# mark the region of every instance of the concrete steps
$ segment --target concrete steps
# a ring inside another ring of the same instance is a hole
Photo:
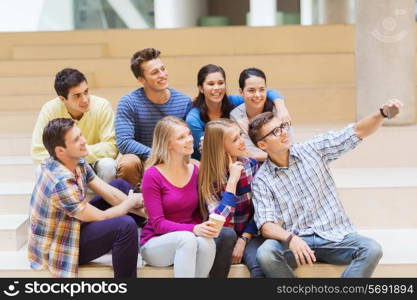
[[[334,168],[332,169],[340,197],[345,208],[353,223],[360,229],[407,228],[417,228],[417,219],[414,212],[417,207],[417,168]]]
[[[0,215],[13,214],[28,214],[29,210],[30,200],[34,185],[34,179],[28,182],[18,182],[14,181],[4,182],[0,183]],[[34,172],[32,177],[34,178]]]
[[[15,251],[21,248],[27,241],[27,233],[29,222],[27,215],[0,215],[0,251]]]
[[[231,54],[236,55],[240,54],[297,53],[339,53],[354,52],[354,35],[355,29],[354,25],[321,25],[319,26],[295,26],[253,27],[239,26],[217,27],[195,27],[191,28],[135,30],[84,30],[61,32],[0,33],[0,40],[2,44],[0,51],[0,60],[11,59],[13,55],[13,47],[17,45],[21,47],[27,47],[51,45],[68,45],[69,41],[79,45],[92,44],[106,44],[108,48],[108,55],[112,57],[130,56],[137,50],[151,45],[162,50],[163,56],[172,56],[185,55],[185,56],[214,54],[219,55]],[[251,36],[251,43],[247,42],[247,36]],[[277,37],[271,40],[271,36]],[[213,39],[217,43],[212,43]]]
[[[0,82],[2,83],[0,86],[0,94],[14,94],[21,95],[39,93],[49,93],[54,92],[55,73],[51,72],[50,75],[14,75],[0,76]],[[84,74],[88,78],[89,86],[94,87],[95,85],[95,79],[94,75],[90,74]]]
[[[33,132],[33,129],[37,119],[39,112],[38,110],[34,110],[30,111],[26,110],[27,111],[0,111],[0,135],[4,134],[5,135],[9,133],[18,134],[23,134],[25,133],[29,135]],[[27,151],[30,151],[30,145],[27,149]]]
[[[403,228],[402,230],[376,230],[360,231],[361,234],[374,238],[381,244],[384,250],[384,255],[373,276],[374,277],[413,277],[417,276],[417,242],[408,237],[417,235],[417,229],[408,230]],[[30,269],[26,256],[26,246],[16,251],[2,251],[0,257],[0,277],[51,277],[47,271],[34,271]],[[113,277],[113,273],[111,267],[111,254],[106,254],[98,259],[80,268],[80,277]],[[298,277],[339,277],[346,266],[337,266],[318,263],[313,266],[304,266],[300,267],[295,270]],[[143,263],[139,255],[138,268],[138,277],[149,277],[154,278],[169,277],[173,277],[172,267],[161,268],[151,267]],[[242,278],[249,277],[249,273],[247,269],[244,265],[233,265],[229,277]],[[402,253],[401,257],[397,254]]]
[[[70,59],[81,58],[101,58],[107,56],[107,47],[104,43],[102,44],[61,44],[39,45],[17,45],[12,47],[12,59],[16,60],[53,59],[65,59],[72,58]]]
[[[0,183],[10,181],[11,178],[17,182],[33,181],[35,179],[34,174],[36,167],[29,156],[0,156]]]
[[[50,75],[29,75],[24,76],[20,75],[9,75],[7,76],[1,76],[0,79],[1,84],[0,87],[0,93],[12,93],[16,92],[23,93],[33,93],[40,92],[49,91],[53,90],[54,80],[54,76]]]
[[[163,57],[164,63],[168,66],[170,74],[169,82],[171,86],[184,87],[192,85],[196,82],[196,74],[201,67],[210,63],[221,65],[228,75],[229,87],[237,87],[239,73],[245,68],[255,66],[264,70],[267,75],[269,86],[302,85],[325,84],[329,85],[336,84],[354,84],[355,73],[354,68],[354,54],[301,54],[271,55],[263,56],[261,60],[259,55],[238,55],[228,56],[224,55],[188,56]],[[84,73],[95,73],[97,87],[123,87],[135,85],[136,81],[129,68],[129,57],[122,58],[76,59],[56,60],[18,60],[0,61],[0,76],[33,76],[54,74],[61,69],[68,66],[80,69]],[[27,92],[23,88],[22,93]]]
[[[12,155],[21,156],[28,156],[30,153],[31,137],[31,133],[17,133],[11,130],[5,130],[12,124],[14,124],[14,120],[13,122],[8,124],[7,122],[3,123],[0,127],[5,129],[2,130],[8,133],[0,133],[0,156],[14,156]],[[2,126],[8,126],[6,127],[1,127]],[[1,117],[0,120],[1,123]]]

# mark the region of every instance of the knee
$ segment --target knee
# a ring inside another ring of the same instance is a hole
[[[223,227],[218,238],[217,237],[217,242],[220,244],[229,246],[234,247],[235,244],[237,240],[237,235],[234,229],[227,227]]]
[[[124,154],[121,158],[118,164],[118,168],[121,170],[132,171],[138,171],[142,169],[142,162],[140,158],[136,155],[132,154]]]
[[[258,263],[262,266],[267,266],[277,262],[282,262],[284,261],[284,257],[280,252],[275,249],[269,240],[267,240],[257,249],[256,258]]]
[[[113,158],[107,157],[106,157],[97,161],[97,166],[100,166],[98,167],[104,169],[108,169],[112,170],[116,168],[116,162]]]
[[[143,163],[141,159],[137,156],[133,154],[125,154],[119,159],[117,167],[117,177],[127,180],[132,186],[136,186],[140,181],[142,176],[143,170]]]
[[[103,158],[99,160],[98,160],[96,164],[96,171],[98,176],[104,180],[104,181],[109,182],[115,178],[116,176],[116,162],[114,159],[110,158]]]
[[[366,257],[371,260],[375,260],[378,261],[382,258],[383,254],[383,251],[381,245],[377,242],[375,240],[369,239],[369,240],[365,247]]]
[[[118,227],[120,231],[121,232],[125,234],[132,234],[132,233],[137,236],[138,236],[138,230],[137,225],[135,221],[131,216],[126,215],[118,218]]]
[[[192,249],[197,250],[198,245],[197,238],[194,234],[194,233],[186,231],[181,231],[177,233],[177,247],[180,248],[188,248]]]
[[[211,253],[215,254],[216,250],[216,245],[213,239],[211,238],[197,237],[199,251],[206,253]]]

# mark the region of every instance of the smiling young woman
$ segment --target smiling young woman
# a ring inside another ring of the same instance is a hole
[[[244,70],[240,73],[239,80],[240,93],[244,100],[244,103],[235,108],[230,113],[230,118],[235,121],[236,121],[243,133],[245,144],[248,149],[248,155],[262,162],[267,158],[267,154],[253,144],[248,135],[248,126],[251,119],[264,112],[272,112],[277,115],[279,115],[281,119],[289,122],[291,119],[283,99],[277,99],[274,103],[267,93],[266,75],[262,70],[255,68],[249,68]]]
[[[156,125],[153,137],[152,152],[147,162],[142,182],[142,189],[144,204],[148,214],[148,222],[143,229],[140,242],[141,246],[140,251],[143,258],[148,264],[160,267],[174,265],[174,277],[207,277],[214,261],[216,249],[215,244],[212,238],[218,234],[219,230],[212,227],[210,221],[203,222],[199,211],[198,188],[198,167],[190,162],[190,156],[193,151],[193,139],[189,128],[185,122],[177,117],[168,116],[161,119]]]
[[[200,207],[202,216],[205,220],[209,213],[219,214],[225,217],[226,221],[218,237],[214,239],[216,243],[216,257],[209,277],[216,278],[226,278],[230,269],[230,263],[235,264],[243,262],[247,265],[251,273],[251,277],[264,277],[262,272],[256,261],[256,251],[263,241],[262,237],[257,236],[258,230],[253,219],[254,211],[251,199],[251,182],[259,167],[259,163],[255,159],[245,157],[247,150],[240,129],[234,121],[221,118],[207,123],[203,147],[199,180]]]

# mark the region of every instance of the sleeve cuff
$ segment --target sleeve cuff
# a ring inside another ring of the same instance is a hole
[[[354,143],[357,144],[361,142],[362,140],[357,136],[355,131],[356,123],[352,123],[347,126],[346,130]]]
[[[258,231],[258,229],[254,221],[253,220],[245,227],[244,232],[252,234],[256,234]]]
[[[236,204],[237,198],[235,194],[229,192],[225,192],[222,198],[221,203],[228,206],[235,207],[236,207]]]

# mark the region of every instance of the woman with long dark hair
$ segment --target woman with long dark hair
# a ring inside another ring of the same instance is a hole
[[[273,112],[279,116],[284,122],[290,122],[288,111],[283,113],[284,108],[277,109],[270,97],[268,97],[266,82],[266,75],[262,70],[255,68],[247,68],[240,73],[239,80],[239,91],[244,100],[244,102],[230,112],[230,118],[238,124],[243,134],[244,141],[248,151],[247,155],[261,162],[262,162],[267,158],[267,154],[253,144],[248,135],[248,126],[250,121],[259,114],[265,112]]]

